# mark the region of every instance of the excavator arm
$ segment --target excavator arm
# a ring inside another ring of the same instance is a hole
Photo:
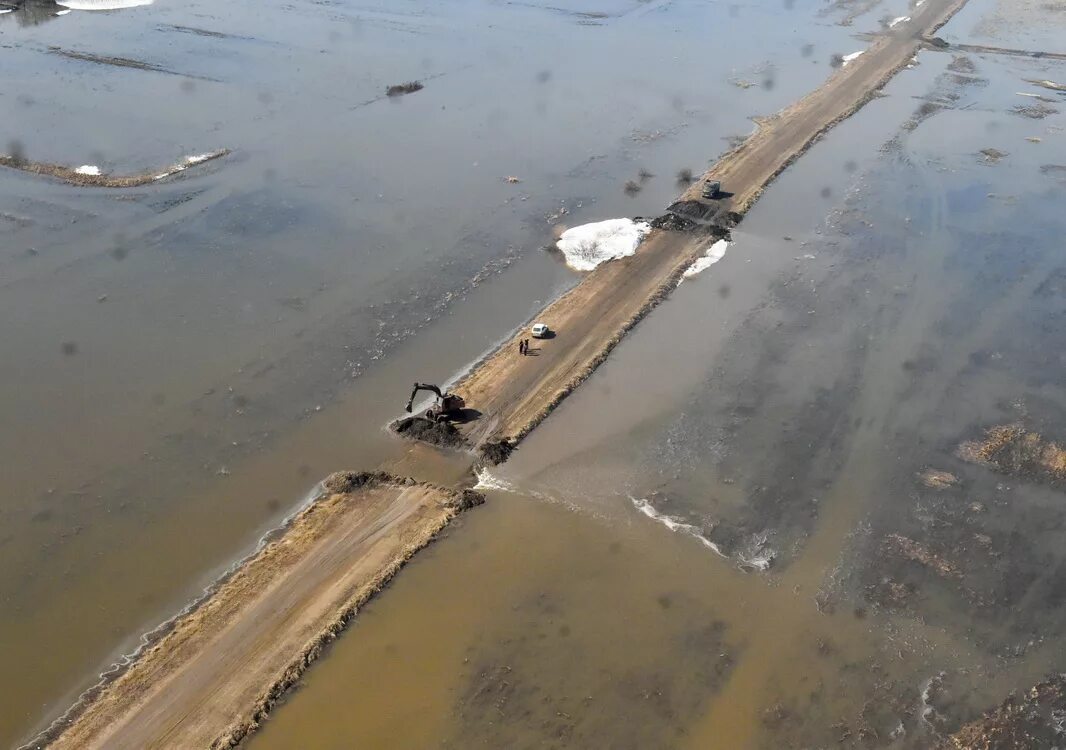
[[[443,400],[444,395],[437,386],[430,384],[425,384],[415,382],[409,400],[406,405],[406,412],[411,413],[413,406],[413,402],[419,390],[426,390],[432,392],[438,397],[436,398]]]

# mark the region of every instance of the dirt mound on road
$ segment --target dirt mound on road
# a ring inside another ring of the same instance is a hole
[[[504,439],[487,443],[482,446],[480,450],[482,456],[485,460],[494,465],[498,465],[506,461],[515,447],[513,441]]]
[[[459,430],[449,422],[435,422],[423,416],[402,418],[393,424],[392,428],[396,433],[406,438],[425,442],[442,447],[456,448],[464,444],[465,442]]]

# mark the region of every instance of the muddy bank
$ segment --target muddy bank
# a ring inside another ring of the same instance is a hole
[[[457,514],[484,501],[477,492],[452,490],[378,472],[339,472],[324,480],[322,495],[294,517],[287,527],[235,570],[198,606],[174,620],[168,632],[122,671],[87,695],[83,703],[26,747],[233,747],[258,727],[274,705],[351,621],[364,603],[385,586],[411,556],[427,544]]]
[[[73,167],[51,163],[32,161],[19,154],[0,154],[0,166],[33,174],[52,177],[73,185],[84,187],[126,188],[137,187],[152,183],[177,174],[195,166],[227,156],[231,152],[228,148],[216,150],[186,157],[181,161],[156,170],[150,170],[130,175],[117,175],[104,173],[94,165],[85,165]]]

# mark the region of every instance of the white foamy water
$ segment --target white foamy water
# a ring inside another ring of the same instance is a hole
[[[910,16],[902,16],[896,18],[889,22],[888,27],[893,28],[900,23],[902,23],[910,20]]]
[[[154,0],[57,0],[57,4],[73,10],[85,10],[89,11],[98,10],[117,10],[149,5],[153,4]]]
[[[56,12],[55,15],[58,16],[63,16],[69,14],[72,10],[68,8],[67,9],[61,10]]]
[[[519,494],[518,488],[513,484],[503,479],[492,474],[487,469],[481,468],[474,470],[479,482],[474,486],[474,490],[493,490]]]
[[[701,529],[695,525],[689,524],[656,510],[647,499],[630,497],[631,501],[636,509],[648,517],[674,532],[682,533],[693,537],[720,556],[728,559],[728,557],[719,546],[704,536]]]
[[[704,255],[697,259],[683,274],[679,284],[685,280],[697,275],[722,259],[727,251],[729,244],[727,240],[722,239],[714,242]]]
[[[856,59],[863,54],[866,50],[861,50],[856,52],[846,55],[842,57],[842,67],[846,67],[850,62]]]
[[[744,549],[738,551],[734,558],[727,554],[719,546],[704,535],[701,528],[659,511],[646,499],[629,496],[635,508],[643,514],[674,532],[681,533],[692,537],[723,558],[735,560],[741,570],[751,570],[766,571],[772,566],[777,556],[776,551],[769,546],[771,532],[765,531],[753,535],[748,539]]]
[[[98,166],[92,165],[82,165],[75,169],[75,173],[82,175],[95,176],[99,176],[101,172]]]
[[[591,223],[572,228],[564,232],[557,242],[557,247],[564,255],[567,265],[577,271],[591,271],[604,262],[614,259],[633,255],[639,244],[651,229],[650,224],[625,218]]]

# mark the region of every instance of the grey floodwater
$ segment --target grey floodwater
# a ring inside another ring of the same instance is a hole
[[[0,648],[0,745],[26,739],[279,521],[324,473],[397,461],[410,449],[379,428],[401,410],[410,380],[444,381],[578,278],[542,250],[561,225],[659,212],[677,194],[676,172],[701,169],[753,123],[819,85],[839,57],[909,9],[889,3],[754,2],[428,3],[159,3],[121,11],[84,11],[36,2],[0,16],[2,148],[34,160],[129,174],[222,147],[233,154],[155,185],[122,191],[72,186],[6,169],[0,176]],[[249,744],[274,747],[819,746],[845,741],[919,748],[1053,667],[1062,645],[1060,492],[959,462],[953,449],[989,425],[1019,419],[1062,441],[1062,172],[1044,167],[1066,164],[1061,95],[1026,81],[1066,79],[1061,61],[928,51],[875,101],[789,169],[755,208],[721,262],[683,284],[490,480],[492,500],[416,559]],[[942,33],[949,41],[1032,50],[1034,20],[1061,32],[1064,14],[1032,4],[975,0]],[[914,478],[928,467],[955,473],[961,484],[935,491]],[[913,550],[934,551],[964,573],[944,576]],[[1037,101],[1017,91],[1051,98],[1041,119],[1015,111]],[[442,455],[424,478],[451,478],[457,469]],[[387,87],[415,79],[423,90],[388,98]]]

